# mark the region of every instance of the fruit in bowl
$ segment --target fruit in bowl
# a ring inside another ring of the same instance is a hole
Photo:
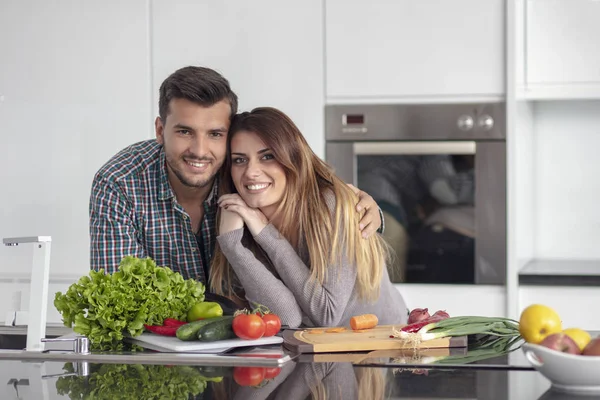
[[[577,328],[568,328],[562,331],[571,338],[579,346],[581,353],[591,340],[591,335],[587,331]]]
[[[523,343],[522,349],[526,358],[535,369],[551,382],[553,388],[560,391],[581,394],[592,394],[596,395],[600,394],[600,381],[598,378],[600,375],[600,356],[586,356],[578,354],[572,354],[555,350],[539,344]]]
[[[576,342],[568,335],[562,332],[558,333],[555,333],[545,337],[540,344],[542,346],[565,353],[574,354],[581,354],[581,350]]]
[[[524,340],[529,343],[538,344],[540,343],[548,336],[562,331],[562,322],[560,317],[556,311],[547,306],[539,304],[533,304],[524,309],[520,316],[519,327],[519,331]]]
[[[585,356],[600,356],[600,337],[598,337],[592,340],[586,345],[581,354]]]

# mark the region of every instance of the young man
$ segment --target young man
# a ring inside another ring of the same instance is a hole
[[[156,138],[131,145],[113,156],[94,176],[90,200],[91,269],[115,273],[123,256],[150,257],[160,266],[167,266],[187,278],[192,278],[207,284],[210,262],[214,248],[218,190],[218,173],[226,157],[226,139],[231,119],[237,113],[238,99],[225,78],[212,69],[191,66],[179,69],[169,76],[160,86],[159,115],[155,121]],[[370,235],[380,228],[382,222],[379,210],[372,197],[361,191],[357,209],[363,208],[367,210],[361,221],[363,235]]]

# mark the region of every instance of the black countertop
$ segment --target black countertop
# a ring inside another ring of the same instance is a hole
[[[0,390],[0,399],[227,399],[283,399],[288,400],[317,398],[340,399],[479,399],[483,400],[518,399],[582,399],[550,390],[550,383],[528,365],[519,349],[507,355],[470,364],[427,366],[412,364],[406,359],[399,361],[392,353],[376,352],[358,362],[343,361],[346,356],[350,361],[356,353],[308,355],[297,356],[280,367],[225,366],[143,364],[130,363],[126,364],[110,363],[36,362],[16,360],[3,360],[0,364],[0,378],[4,383]]]
[[[600,286],[600,260],[555,260],[535,259],[526,264],[519,272],[519,283],[522,285],[564,286]]]

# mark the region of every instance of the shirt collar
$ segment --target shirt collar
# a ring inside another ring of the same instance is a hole
[[[164,147],[161,146],[159,157],[159,174],[158,197],[161,200],[166,200],[170,199],[174,197],[174,193],[169,182],[168,178],[168,174],[166,162],[166,158],[164,150]]]
[[[218,196],[218,192],[219,180],[218,173],[216,177],[215,177],[213,185],[211,190],[204,203],[205,203],[210,206],[216,205],[217,204]]]

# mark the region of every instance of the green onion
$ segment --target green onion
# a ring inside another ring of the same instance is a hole
[[[494,317],[466,316],[461,316],[457,317],[452,317],[425,325],[415,333],[412,333],[394,330],[394,336],[404,339],[409,339],[417,342],[446,337],[454,337],[480,334],[501,337],[516,337],[520,336],[517,321],[508,318]]]

